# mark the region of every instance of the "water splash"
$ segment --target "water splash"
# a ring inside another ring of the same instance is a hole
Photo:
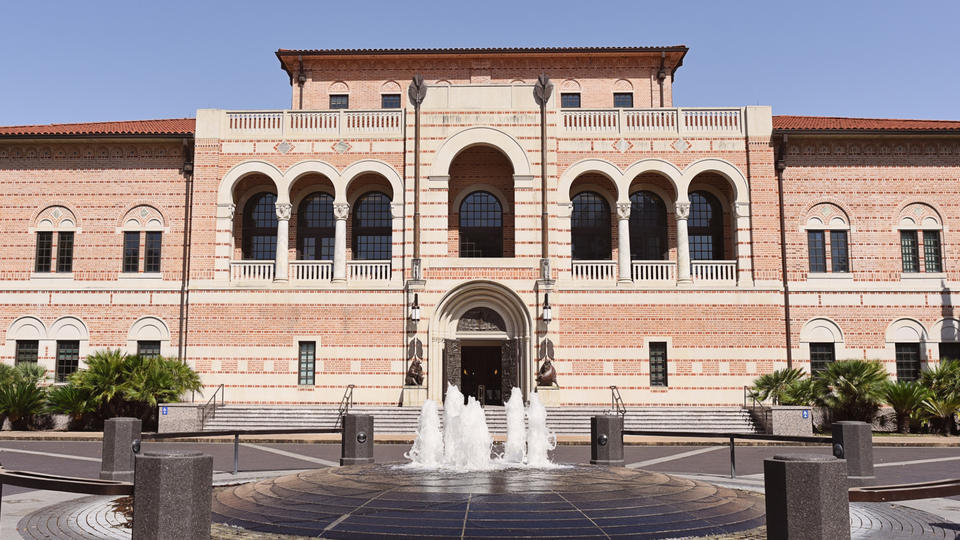
[[[510,463],[523,463],[525,459],[527,442],[526,439],[525,412],[521,389],[514,387],[511,391],[511,395],[505,406],[506,412],[507,436],[503,458],[503,461]]]
[[[417,436],[412,447],[404,456],[417,465],[427,467],[437,467],[442,464],[444,456],[444,448],[443,433],[441,429],[437,403],[432,400],[426,400],[423,405],[418,423]]]
[[[456,463],[455,454],[457,450],[457,442],[460,438],[459,421],[459,417],[464,408],[464,399],[463,395],[459,390],[456,385],[450,384],[448,387],[444,404],[444,414],[443,449],[444,463],[450,465]]]
[[[528,424],[527,437],[527,465],[537,467],[552,465],[547,452],[556,448],[557,441],[555,433],[549,431],[546,425],[546,410],[541,402],[537,393],[531,393],[527,413]]]
[[[466,406],[458,417],[458,438],[455,443],[456,447],[453,457],[453,465],[460,470],[479,470],[491,468],[491,453],[493,441],[488,429],[484,412],[477,400],[471,396]]]

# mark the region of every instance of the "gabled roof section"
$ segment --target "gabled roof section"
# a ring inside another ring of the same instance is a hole
[[[7,126],[0,126],[0,137],[25,137],[34,136],[38,137],[77,136],[189,136],[193,135],[195,127],[195,118],[182,118],[180,119],[166,119],[108,122]]]
[[[831,117],[778,115],[773,117],[773,127],[774,131],[786,133],[831,133],[854,132],[886,132],[895,133],[912,132],[919,133],[956,132],[960,133],[960,121],[862,118]]]

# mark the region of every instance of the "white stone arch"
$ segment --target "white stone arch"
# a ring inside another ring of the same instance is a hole
[[[886,334],[886,343],[924,343],[928,342],[928,335],[924,325],[915,319],[909,318],[901,318],[894,321],[887,327]]]
[[[558,203],[569,203],[573,201],[570,195],[571,187],[578,177],[585,174],[594,173],[607,177],[611,182],[615,190],[614,196],[616,200],[613,202],[621,202],[620,199],[625,196],[622,186],[623,172],[614,164],[606,160],[592,158],[579,161],[566,168],[559,178],[558,191]]]
[[[749,203],[749,188],[746,178],[738,168],[728,161],[716,158],[705,158],[692,163],[683,170],[683,181],[678,194],[686,198],[693,179],[699,174],[707,172],[717,173],[724,177],[730,182],[734,192],[734,199],[736,203]]]
[[[445,140],[435,154],[428,177],[448,177],[450,166],[456,156],[468,148],[479,145],[491,146],[502,152],[512,163],[514,177],[531,175],[529,160],[526,152],[517,140],[503,131],[491,127],[480,126],[463,129]]]
[[[505,193],[498,188],[492,185],[484,183],[471,184],[468,189],[463,189],[458,193],[449,209],[450,213],[459,212],[460,207],[464,199],[468,196],[479,191],[487,192],[493,195],[500,203],[502,212],[506,214],[509,209],[508,200]]]
[[[127,353],[132,355],[137,353],[137,341],[159,341],[161,348],[161,355],[166,356],[171,356],[170,343],[171,338],[169,329],[163,320],[154,316],[144,316],[135,321],[129,331],[127,341]]]
[[[9,327],[6,334],[6,340],[8,343],[18,340],[43,340],[47,338],[47,330],[42,321],[35,317],[31,316],[23,316],[13,321]]]
[[[310,174],[317,174],[327,177],[334,187],[334,198],[337,199],[341,179],[341,175],[335,167],[326,162],[319,160],[306,160],[297,163],[288,168],[282,177],[282,185],[287,198],[286,202],[290,202],[290,191],[297,180],[303,176]]]
[[[336,202],[346,202],[348,189],[353,180],[364,174],[373,173],[383,176],[391,186],[392,194],[392,202],[396,202],[403,199],[403,180],[398,172],[391,166],[385,162],[373,159],[365,159],[354,162],[341,172],[339,184],[335,183],[337,190]]]
[[[838,344],[844,343],[844,338],[841,330],[838,324],[834,321],[825,317],[816,317],[806,322],[800,332],[799,339],[800,343],[823,342],[830,342]]]
[[[52,340],[78,340],[82,342],[89,340],[89,333],[86,325],[79,318],[72,316],[64,316],[57,319],[51,326],[48,332],[48,338]]]
[[[930,336],[932,341],[940,343],[953,343],[960,342],[960,319],[947,317],[939,320],[931,327]]]
[[[683,176],[683,172],[671,162],[665,160],[654,158],[649,158],[638,161],[630,165],[624,172],[622,176],[622,183],[623,187],[620,192],[624,192],[628,203],[629,199],[630,187],[637,176],[650,172],[659,174],[668,180],[672,185],[676,193],[676,199],[672,202],[686,202],[688,199],[687,190],[683,188],[684,184]],[[664,202],[667,203],[673,198],[663,196]]]
[[[289,193],[284,179],[284,175],[275,165],[259,160],[254,160],[238,164],[229,170],[223,177],[218,187],[217,204],[226,206],[234,204],[233,195],[233,189],[240,180],[249,175],[259,173],[268,177],[274,182],[277,192],[277,203],[289,203]]]

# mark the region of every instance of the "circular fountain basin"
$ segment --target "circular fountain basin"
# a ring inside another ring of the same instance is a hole
[[[548,469],[519,468],[472,472],[415,469],[391,464],[320,469],[219,490],[213,502],[213,520],[256,532],[331,538],[383,537],[388,538],[679,538],[714,535],[749,530],[764,524],[764,503],[760,495],[648,471],[580,465]]]

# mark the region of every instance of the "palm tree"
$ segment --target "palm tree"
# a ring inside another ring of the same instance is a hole
[[[823,371],[817,374],[815,382],[821,403],[830,409],[833,419],[837,421],[848,420],[862,421],[871,424],[883,400],[883,386],[889,377],[883,365],[876,361],[849,360],[830,363]]]
[[[754,381],[753,393],[759,401],[765,401],[770,399],[774,405],[778,405],[790,385],[803,378],[805,374],[802,370],[794,368],[778,370],[771,373],[762,375]]]
[[[86,357],[87,368],[77,372],[71,376],[71,382],[77,386],[90,392],[91,399],[102,409],[104,419],[121,415],[124,407],[124,393],[129,385],[128,356],[119,349],[104,349],[91,354]]]
[[[954,394],[960,395],[960,361],[951,361],[947,362],[941,362],[936,368],[925,370],[921,373],[921,384],[932,391],[933,395],[942,399]]]
[[[75,426],[81,422],[85,414],[96,411],[96,404],[92,398],[90,391],[72,384],[52,387],[47,395],[47,402],[46,411],[50,413],[64,414],[69,415],[71,422]]]
[[[949,436],[952,432],[952,426],[954,422],[954,417],[960,409],[960,395],[956,394],[952,394],[943,398],[934,396],[924,400],[923,405],[925,412],[931,417],[938,420],[941,423],[944,434]]]
[[[13,382],[0,386],[0,414],[6,414],[14,429],[25,429],[29,424],[33,416],[41,412],[44,404],[45,390],[37,386],[34,382],[26,380],[17,380]]]
[[[929,391],[921,385],[913,381],[902,381],[892,382],[888,381],[882,388],[883,400],[894,409],[899,433],[909,433],[909,421],[911,414],[921,411],[924,400],[931,396]]]

